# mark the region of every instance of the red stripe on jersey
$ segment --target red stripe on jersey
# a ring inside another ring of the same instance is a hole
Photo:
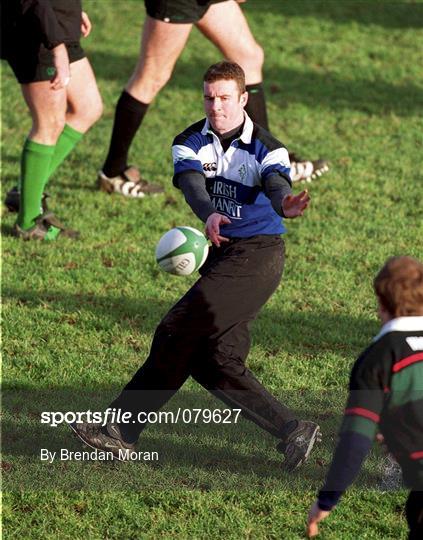
[[[417,451],[412,453],[411,452],[410,457],[411,459],[416,460],[423,459],[423,451]]]
[[[369,410],[363,408],[357,407],[353,407],[355,408],[350,408],[345,410],[345,414],[348,415],[356,415],[364,417],[369,419],[375,422],[375,423],[379,423],[380,417],[375,413]]]
[[[401,360],[394,364],[392,368],[392,372],[395,373],[414,363],[418,362],[423,360],[423,352],[415,354],[414,354]]]

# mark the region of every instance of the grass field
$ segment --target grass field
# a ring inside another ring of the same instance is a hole
[[[105,114],[48,184],[53,208],[62,220],[83,232],[80,241],[61,240],[54,244],[22,243],[9,236],[15,217],[3,210],[3,533],[5,538],[86,539],[170,538],[303,539],[307,510],[323,478],[333,450],[351,364],[378,329],[371,281],[386,257],[405,253],[422,258],[422,140],[423,74],[421,68],[423,6],[422,2],[249,0],[244,6],[250,25],[266,53],[265,81],[272,132],[291,149],[305,156],[330,158],[331,172],[309,187],[313,203],[304,218],[288,223],[286,268],[282,284],[256,320],[248,365],[267,386],[304,417],[320,421],[325,439],[298,474],[284,473],[272,439],[244,420],[232,425],[156,425],[145,431],[139,449],[160,452],[157,463],[40,462],[39,448],[81,450],[64,426],[52,428],[40,423],[40,411],[101,410],[145,359],[156,323],[196,278],[175,278],[161,272],[153,259],[157,239],[174,224],[202,227],[171,184],[170,146],[174,135],[202,116],[201,77],[208,65],[220,59],[218,52],[194,30],[172,78],[153,105],[132,148],[131,162],[142,166],[144,176],[165,186],[165,196],[140,201],[102,194],[95,187],[96,170],[102,165],[108,145],[115,103],[135,63],[144,11],[141,1],[84,0],[95,29],[85,43],[105,104]],[[375,448],[358,482],[322,529],[322,539],[405,539],[407,531],[403,509],[407,492],[381,490],[383,459],[381,449]],[[21,147],[31,122],[10,68],[2,65],[2,193],[16,183]],[[190,380],[168,406],[223,408]]]

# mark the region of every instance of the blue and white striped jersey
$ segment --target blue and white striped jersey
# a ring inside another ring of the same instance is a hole
[[[231,224],[221,226],[221,235],[229,237],[249,237],[261,234],[268,235],[283,234],[286,230],[281,217],[274,211],[268,198],[263,191],[263,184],[268,176],[278,173],[289,179],[290,163],[287,149],[269,133],[251,120],[245,112],[244,126],[240,137],[234,140],[225,153],[217,135],[211,130],[208,120],[204,119],[192,125],[174,139],[172,150],[174,166],[174,183],[177,187],[176,175],[188,171],[197,171],[206,177],[206,187],[216,211],[230,218]]]

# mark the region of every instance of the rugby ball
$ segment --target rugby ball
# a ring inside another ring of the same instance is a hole
[[[177,275],[190,275],[201,267],[207,258],[208,252],[208,245],[207,240],[201,232],[194,228],[186,226],[180,226],[172,229],[165,233],[158,242],[155,253],[157,262],[163,270],[169,273]]]

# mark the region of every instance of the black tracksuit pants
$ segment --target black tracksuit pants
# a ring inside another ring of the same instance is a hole
[[[134,419],[139,412],[156,411],[166,403],[190,376],[230,406],[241,409],[245,416],[276,437],[283,438],[285,424],[295,419],[294,414],[269,393],[244,365],[250,346],[250,323],[277,287],[281,279],[284,262],[284,243],[279,236],[261,235],[243,239],[234,239],[218,248],[213,245],[205,264],[200,271],[201,277],[168,313],[156,329],[149,356],[119,396],[110,406],[131,412]],[[120,424],[123,437],[131,442],[137,439],[145,424]]]
[[[423,491],[419,491],[415,490],[410,492],[409,496],[406,503],[406,514],[407,520],[409,527],[409,540],[420,540],[423,536]]]

